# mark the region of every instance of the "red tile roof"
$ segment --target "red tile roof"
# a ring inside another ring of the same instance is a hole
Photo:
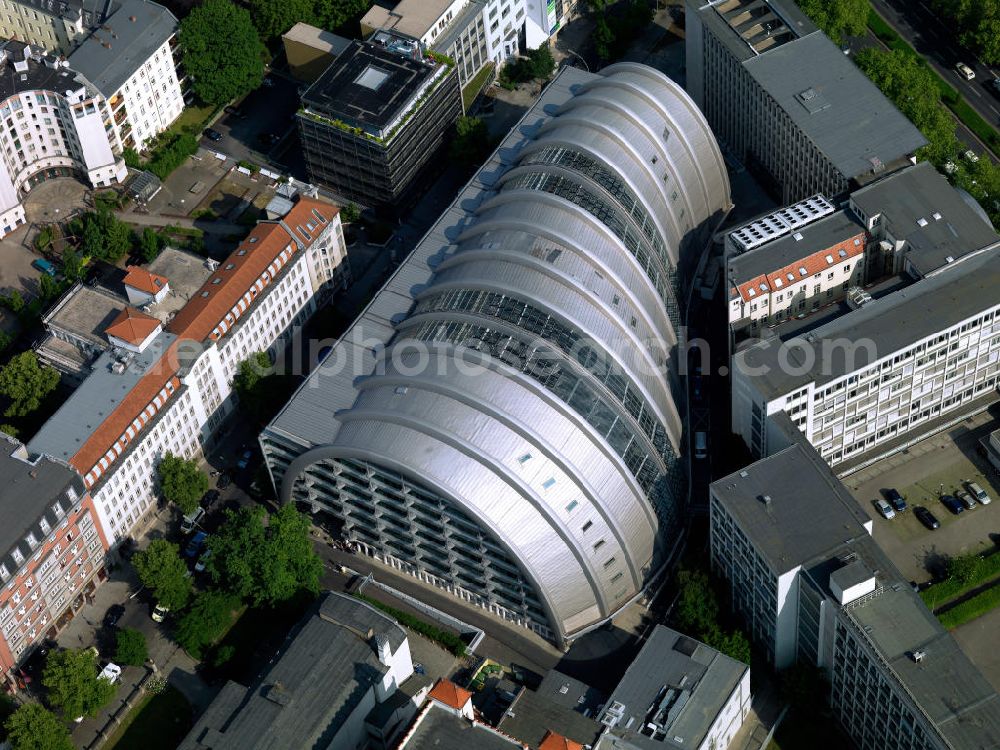
[[[132,344],[137,345],[141,343],[160,326],[160,321],[131,307],[125,307],[107,327],[105,333]]]
[[[146,293],[155,295],[163,289],[168,283],[168,279],[161,275],[155,274],[139,266],[129,265],[123,283],[126,285]]]
[[[440,678],[430,691],[429,697],[445,705],[458,710],[462,710],[466,705],[472,696],[471,692],[460,687],[446,678]]]
[[[582,744],[566,738],[548,729],[537,750],[584,750]]]

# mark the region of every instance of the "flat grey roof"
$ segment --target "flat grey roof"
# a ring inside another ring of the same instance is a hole
[[[902,582],[882,589],[881,593],[842,610],[873,643],[894,674],[928,715],[938,730],[954,748],[995,748],[1000,737],[1000,697],[960,648],[955,640],[940,624],[910,587]],[[925,655],[919,663],[913,660],[912,653],[921,650]]]
[[[122,0],[119,9],[87,38],[68,58],[71,66],[82,74],[101,91],[106,98],[117,92],[145,61],[177,32],[178,24],[176,17],[165,7],[149,0]]]
[[[258,684],[250,688],[226,687],[179,746],[179,750],[246,750],[272,748],[334,747],[331,743],[342,726],[376,683],[381,683],[386,667],[379,662],[373,646],[366,638],[368,631],[387,635],[395,651],[406,635],[394,621],[363,602],[344,594],[328,592],[283,647],[283,651]]]
[[[605,701],[600,692],[586,684],[553,669],[546,674],[537,690],[524,689],[499,722],[498,728],[509,735],[536,748],[548,731],[553,731],[566,738],[585,745],[593,745],[602,727],[596,720],[597,709]]]
[[[453,18],[433,43],[432,48],[446,52],[448,48],[457,42],[466,28],[475,23],[475,19],[483,13],[484,0],[470,0]],[[484,64],[489,60],[483,60]]]
[[[729,264],[729,274],[731,282],[738,285],[752,280],[758,276],[771,273],[864,232],[864,228],[849,211],[842,210],[818,220],[756,248],[731,257]]]
[[[42,453],[67,461],[75,455],[94,431],[98,429],[104,421],[147,373],[159,364],[162,357],[177,336],[163,330],[141,353],[135,353],[122,373],[111,370],[117,359],[112,351],[104,351],[93,364],[91,372],[55,414],[47,420],[28,445],[31,452]]]
[[[997,242],[1000,238],[981,211],[974,209],[956,189],[928,162],[922,162],[883,178],[851,194],[851,200],[869,217],[879,214],[893,236],[908,241],[907,260],[920,277],[946,264],[948,257],[957,258]]]
[[[400,750],[521,750],[521,745],[494,732],[487,728],[475,724],[444,709],[432,704],[426,711],[419,724],[407,740],[398,746]]]
[[[698,641],[662,625],[657,625],[628,669],[606,704],[604,716],[608,717],[608,709],[618,703],[624,706],[623,716],[609,732],[630,746],[644,750],[656,750],[660,748],[697,748],[750,666],[733,659]],[[639,732],[650,722],[661,726],[656,739]],[[650,712],[661,701],[669,701],[674,698],[672,706],[651,717]]]
[[[71,333],[88,341],[95,346],[106,349],[109,345],[104,331],[128,303],[127,299],[87,285],[78,285],[65,296],[45,317],[45,324]]]
[[[303,22],[298,22],[293,27],[283,34],[282,38],[307,45],[319,50],[324,51],[336,56],[350,45],[351,40],[333,33]]]
[[[0,561],[13,576],[38,548],[29,546],[25,536],[31,531],[39,544],[58,524],[62,516],[74,506],[75,502],[66,492],[71,491],[78,498],[82,498],[86,491],[82,478],[67,465],[48,458],[35,456],[31,461],[20,442],[5,434],[0,437],[0,505],[3,521],[0,525]],[[11,555],[16,548],[23,554],[22,563],[17,563]],[[39,524],[43,518],[47,521],[50,531],[44,531]],[[58,516],[51,510],[57,502],[63,513]]]
[[[911,285],[841,316],[799,338],[787,340],[767,339],[736,353],[733,363],[750,381],[755,389],[768,401],[785,395],[811,382],[821,386],[884,358],[920,340],[931,336],[998,304],[1000,297],[1000,250],[994,248],[962,259]],[[871,346],[857,346],[850,350],[835,345],[826,357],[823,348],[838,340],[853,342],[871,342]]]
[[[822,32],[815,32],[746,60],[743,66],[786,113],[792,121],[843,175],[849,178],[873,172],[873,158],[887,166],[909,156],[927,143],[922,134]]]
[[[850,494],[813,449],[796,444],[713,483],[710,491],[734,519],[775,573],[780,574],[818,559],[848,540],[869,536],[863,525],[869,519]]]
[[[206,259],[175,247],[169,246],[164,248],[152,262],[145,264],[145,268],[152,273],[167,277],[169,290],[163,301],[151,307],[149,313],[165,322],[188,302],[213,273],[206,264]]]

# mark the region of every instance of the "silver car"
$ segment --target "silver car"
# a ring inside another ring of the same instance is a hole
[[[955,493],[958,499],[965,507],[965,508],[970,510],[976,507],[977,503],[975,499],[968,493],[964,491],[959,491]]]

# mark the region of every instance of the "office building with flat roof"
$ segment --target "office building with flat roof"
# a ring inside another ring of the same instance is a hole
[[[662,625],[656,625],[601,711],[599,719],[605,728],[595,746],[596,750],[710,750],[727,748],[749,714],[751,702],[749,665],[739,662],[700,642]]]
[[[92,500],[80,475],[65,463],[46,457],[31,457],[23,444],[7,435],[0,435],[0,582],[0,675],[8,689],[25,688],[18,681],[17,669],[44,638],[53,639],[85,604],[91,603],[94,590],[106,576],[103,557],[108,543],[96,519]]]
[[[687,88],[719,139],[783,205],[819,193],[833,198],[886,172],[906,165],[927,140],[853,63],[789,0],[686,0]]]
[[[416,197],[420,177],[444,148],[449,130],[463,110],[455,65],[426,57],[418,42],[382,30],[365,42],[353,42],[302,96],[302,107],[297,116],[306,164],[311,181],[328,186],[342,196],[361,205],[397,212]]]
[[[698,109],[674,82],[646,65],[617,64],[596,75],[565,67],[333,348],[326,366],[316,369],[261,435],[263,451],[282,502],[299,501],[331,516],[340,533],[370,555],[555,640],[565,642],[609,619],[642,591],[670,557],[679,537],[686,490],[676,346],[681,317],[679,270],[697,256],[731,202],[723,157]],[[434,366],[421,369],[421,354],[433,355]]]
[[[803,441],[713,483],[710,488],[711,557],[713,569],[729,581],[733,606],[774,665],[781,670],[797,662],[823,669],[831,685],[829,700],[834,715],[856,745],[864,750],[951,750],[992,747],[1000,733],[1000,698],[870,537],[871,521],[809,444]]]

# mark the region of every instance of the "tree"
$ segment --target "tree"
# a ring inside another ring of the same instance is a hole
[[[982,572],[985,566],[985,562],[983,558],[975,554],[970,554],[949,558],[947,565],[947,573],[948,577],[963,585],[968,585],[979,580]]]
[[[716,626],[702,637],[706,644],[735,660],[748,664],[751,660],[751,647],[748,639],[741,631],[735,630],[728,634],[725,634]]]
[[[179,555],[180,551],[177,545],[162,539],[157,539],[152,541],[146,549],[135,554],[132,559],[132,563],[142,584],[151,589],[157,602],[168,610],[177,611],[186,605],[190,597],[192,588],[186,565]]]
[[[262,39],[266,41],[282,35],[298,22],[314,23],[315,19],[314,0],[250,0],[250,9],[254,23]]]
[[[488,132],[485,122],[478,117],[462,116],[455,122],[455,133],[450,148],[450,155],[453,160],[470,170],[480,165],[489,153],[490,147],[490,141]]]
[[[548,44],[543,44],[535,49],[529,49],[526,54],[528,62],[528,69],[532,78],[548,79],[555,70],[555,62]]]
[[[822,30],[836,43],[840,44],[846,36],[859,36],[865,33],[867,29],[867,20],[870,9],[869,0],[797,0],[798,5],[811,19]]]
[[[148,656],[147,645],[145,635],[138,630],[130,628],[124,628],[117,631],[116,640],[115,661],[120,664],[136,666],[140,666],[144,664]]]
[[[82,716],[94,716],[115,694],[116,688],[110,681],[98,677],[96,657],[90,649],[67,649],[49,652],[42,677],[42,682],[46,689],[49,704],[62,712],[64,717],[70,719]]]
[[[14,289],[7,295],[0,298],[0,304],[1,304],[15,314],[21,313],[25,306],[25,302],[20,291],[16,289]]]
[[[122,155],[125,163],[127,167],[135,169],[141,169],[141,161],[138,153],[135,149],[128,147],[124,147]]]
[[[681,570],[678,575],[679,594],[676,607],[676,620],[681,629],[694,634],[699,637],[717,627],[719,608],[707,574],[700,571]]]
[[[207,476],[195,460],[187,460],[168,452],[161,460],[157,467],[161,490],[168,501],[174,502],[186,516],[197,508],[201,498],[208,489],[209,483]]]
[[[37,355],[31,350],[15,355],[0,371],[0,393],[11,402],[3,414],[9,417],[20,417],[25,416],[38,409],[44,399],[56,389],[60,380],[60,375],[56,370],[39,364]]]
[[[149,263],[155,259],[160,253],[165,243],[164,240],[157,231],[150,227],[146,227],[139,236],[137,242],[140,254],[145,262]]]
[[[58,282],[47,274],[43,274],[39,279],[39,292],[38,299],[43,304],[47,304],[60,295],[65,288],[65,284]]]
[[[194,8],[181,23],[180,42],[183,52],[183,64],[190,77],[195,94],[205,103],[222,106],[260,86],[263,78],[263,58],[265,49],[259,38],[249,11],[227,0],[206,0],[201,5]]]
[[[353,223],[359,220],[361,213],[360,209],[357,204],[353,202],[349,202],[348,204],[341,208],[340,215],[342,223]]]
[[[65,278],[69,283],[74,283],[82,280],[86,272],[86,267],[87,261],[78,251],[71,249],[66,249],[62,255],[62,271]]]
[[[317,25],[329,29],[340,29],[360,18],[373,4],[372,0],[315,0],[313,16]],[[351,31],[356,31],[352,27]]]
[[[309,534],[310,522],[291,505],[285,505],[269,518],[260,506],[242,508],[236,512],[228,511],[225,523],[207,542],[212,553],[207,566],[214,582],[224,589],[255,605],[275,605],[289,599],[301,590],[318,591],[322,565],[312,546]]]
[[[119,262],[132,248],[132,233],[128,225],[118,219],[106,205],[102,205],[97,211],[89,212],[83,216],[81,248],[84,255],[114,263]]]
[[[191,606],[178,620],[174,635],[178,643],[192,656],[197,659],[203,658],[205,648],[212,645],[221,637],[232,622],[236,611],[240,606],[239,598],[231,593],[210,590],[198,593]]]
[[[602,61],[610,60],[612,56],[612,46],[615,41],[615,35],[605,18],[601,17],[596,20],[594,30],[591,36],[594,44],[595,52]]]
[[[12,750],[75,750],[66,725],[57,717],[38,703],[24,703],[3,724]]]

